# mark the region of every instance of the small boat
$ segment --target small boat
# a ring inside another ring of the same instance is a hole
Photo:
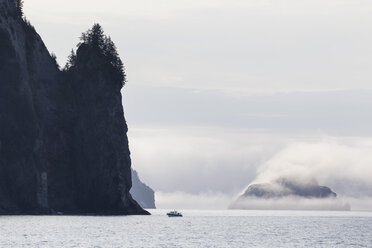
[[[175,209],[174,211],[171,211],[167,213],[168,217],[182,217],[183,216],[179,211],[178,213]]]

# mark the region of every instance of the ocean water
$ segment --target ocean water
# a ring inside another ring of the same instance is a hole
[[[198,210],[183,210],[183,218],[170,218],[166,216],[167,210],[151,210],[152,216],[95,217],[91,216],[0,216],[0,247],[140,247],[256,247],[372,247],[372,212],[277,211],[257,211],[225,210],[218,211]]]

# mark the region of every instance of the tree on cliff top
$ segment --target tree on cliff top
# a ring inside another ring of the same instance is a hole
[[[97,49],[104,50],[105,42],[105,36],[102,28],[100,24],[99,25],[98,23],[93,25],[92,29],[90,29],[82,34],[80,38],[81,42],[80,44],[83,43],[91,46],[92,48]]]
[[[14,0],[14,4],[16,8],[16,14],[21,17],[23,16],[23,9],[24,1],[22,0]]]
[[[74,50],[75,49],[72,49],[69,56],[68,57],[67,62],[64,68],[62,69],[66,71],[67,70],[74,66],[75,66],[76,62],[76,54]]]
[[[97,23],[98,24],[94,24],[92,28],[82,34],[78,46],[79,47],[83,45],[89,46],[93,50],[101,54],[114,70],[115,73],[121,83],[123,87],[126,81],[125,76],[124,66],[117,52],[117,49],[110,37],[105,35],[101,25]],[[64,69],[67,70],[74,66],[76,62],[76,55],[73,50],[70,55],[68,61]]]

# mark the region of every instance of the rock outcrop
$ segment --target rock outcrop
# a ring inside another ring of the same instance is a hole
[[[287,178],[280,178],[272,182],[268,183],[251,184],[229,207],[233,209],[294,209],[301,210],[299,209],[314,210],[350,210],[350,206],[346,203],[344,203],[337,198],[337,194],[328,187],[324,186],[321,186],[314,180],[306,182],[300,182],[296,180]]]
[[[153,190],[148,186],[141,181],[136,170],[132,170],[132,187],[130,191],[131,194],[134,199],[139,203],[142,208],[152,209],[156,209],[155,202],[155,195]]]
[[[320,186],[315,182],[300,183],[296,181],[283,178],[281,178],[272,183],[253,184],[248,187],[245,191],[241,197],[248,197],[271,198],[277,198],[289,196],[295,196],[309,198],[320,198],[335,197],[338,195],[332,191],[329,187],[324,186]]]
[[[130,195],[131,181],[131,163],[127,135],[127,127],[123,111],[120,91],[125,80],[123,71],[117,70],[120,60],[115,55],[116,62],[99,47],[95,47],[89,42],[81,41],[73,65],[64,71],[60,71],[54,57],[50,55],[42,40],[30,23],[23,19],[14,0],[0,0],[0,214],[48,214],[56,212],[62,212],[70,214],[147,214]],[[109,40],[102,45],[110,45],[110,49],[115,49]]]

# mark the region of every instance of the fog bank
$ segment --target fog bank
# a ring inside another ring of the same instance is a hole
[[[230,209],[236,209],[259,210],[328,210],[347,211],[351,209],[349,203],[337,198],[325,198],[321,199],[315,198],[305,198],[299,197],[289,196],[287,197],[266,199],[254,197],[250,197],[245,199],[240,199],[236,201],[229,206]]]

